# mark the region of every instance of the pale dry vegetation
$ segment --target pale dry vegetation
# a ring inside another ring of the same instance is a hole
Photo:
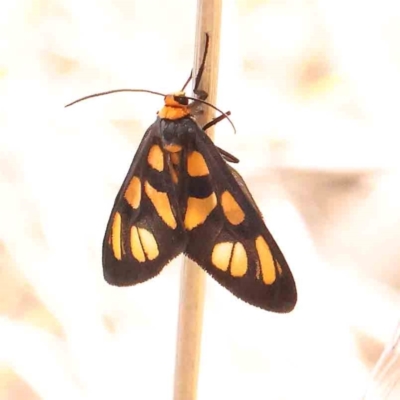
[[[208,279],[198,399],[345,400],[361,398],[369,373],[395,328],[399,316],[400,196],[399,182],[400,8],[397,2],[325,1],[228,1],[224,2],[218,107],[231,110],[238,134],[234,137],[228,123],[221,123],[217,130],[216,143],[241,159],[240,168],[264,214],[265,219],[289,261],[298,284],[299,302],[294,313],[282,316],[267,313],[240,302],[215,283]],[[14,0],[0,3],[0,399],[171,399],[179,285],[180,259],[172,263],[157,279],[136,287],[121,289],[108,286],[102,279],[101,242],[113,200],[140,140],[161,104],[159,99],[143,94],[123,94],[92,100],[64,110],[63,105],[86,94],[122,87],[143,88],[167,92],[180,89],[190,70],[193,56],[195,1],[180,0],[106,0],[102,1]]]

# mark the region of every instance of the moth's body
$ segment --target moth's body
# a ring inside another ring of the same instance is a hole
[[[189,183],[186,177],[187,164],[189,155],[193,153],[194,145],[194,141],[198,126],[194,120],[189,116],[176,121],[163,119],[158,118],[156,122],[159,126],[159,130],[161,133],[161,142],[164,153],[166,163],[168,167],[174,185],[172,189],[175,193],[178,200],[180,211],[184,216],[187,204],[188,187]],[[197,197],[202,197],[200,192]],[[198,187],[199,191],[203,188]]]
[[[118,194],[111,214],[103,244],[103,263],[105,279],[111,284],[121,286],[137,284],[157,275],[168,262],[182,252],[195,261],[222,285],[243,300],[262,308],[279,312],[287,312],[293,309],[297,299],[295,284],[288,266],[278,246],[265,226],[260,213],[243,180],[238,173],[225,162],[219,151],[193,118],[183,92],[165,96],[165,104],[158,114],[157,119],[148,129],[133,160],[127,176]]]

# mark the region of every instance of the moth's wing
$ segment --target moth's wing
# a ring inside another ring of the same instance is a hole
[[[184,224],[189,236],[189,241],[185,252],[222,285],[242,300],[266,310],[278,312],[290,312],[298,301],[295,283],[288,265],[279,247],[264,223],[261,214],[241,176],[223,160],[216,147],[203,131],[199,129],[195,139],[194,152],[187,158],[189,187],[202,188],[204,196],[194,190],[189,193],[188,206],[184,219]],[[191,176],[190,169],[196,174],[195,164],[199,164],[197,170],[203,176]],[[211,195],[202,200],[195,196],[205,197],[211,193]],[[206,168],[200,166],[202,162],[206,163]],[[199,213],[202,217],[198,218]]]
[[[257,212],[261,219],[263,217],[257,205],[248,188],[244,180],[240,174],[231,166],[227,163],[226,165],[233,176],[236,182],[240,187],[245,195],[252,205]]]
[[[128,173],[116,198],[107,227],[103,243],[103,269],[105,280],[112,285],[122,286],[133,285],[147,280],[157,275],[168,262],[182,252],[186,245],[187,236],[182,226],[182,220],[174,187],[168,167],[165,153],[163,152],[160,139],[159,124],[154,123],[146,132],[130,166]]]

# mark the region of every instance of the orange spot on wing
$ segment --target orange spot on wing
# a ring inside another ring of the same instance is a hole
[[[143,228],[138,228],[134,225],[131,229],[131,247],[132,255],[140,262],[145,262],[146,259],[153,260],[158,257],[159,251],[157,243],[153,234],[147,230]]]
[[[137,261],[141,262],[145,262],[146,259],[140,239],[138,231],[138,228],[134,225],[131,229],[131,235],[130,239],[131,251],[133,256]]]
[[[173,229],[176,229],[177,223],[172,211],[171,205],[168,196],[165,192],[160,192],[153,188],[147,180],[145,183],[145,191],[150,200],[155,208],[158,214],[161,218],[167,225]]]
[[[139,207],[141,198],[141,185],[140,181],[138,177],[134,176],[131,180],[124,194],[124,196],[127,201],[132,207],[132,208],[136,209]]]
[[[189,154],[187,161],[187,166],[188,174],[193,177],[204,176],[208,175],[209,174],[209,170],[206,163],[204,158],[201,153],[197,152],[198,151],[193,151],[193,152]]]
[[[261,267],[262,278],[265,284],[273,284],[276,278],[276,273],[274,261],[272,254],[268,245],[265,240],[262,236],[258,236],[255,242],[256,248],[258,255]]]
[[[121,216],[117,211],[113,217],[113,221],[111,231],[111,244],[114,255],[114,256],[117,260],[121,260],[122,255],[121,252]]]
[[[245,275],[247,271],[248,267],[248,260],[245,248],[244,247],[239,241],[235,245],[231,259],[230,270],[232,276],[237,277],[241,277]]]
[[[248,267],[248,260],[246,251],[243,245],[239,242],[234,243],[230,242],[222,242],[216,244],[213,249],[211,256],[211,261],[214,266],[219,269],[223,271],[228,271],[228,268],[230,268],[230,272],[233,277],[241,277],[245,275],[247,271]]]
[[[276,261],[277,271],[278,269],[278,274],[281,275],[283,274],[283,271],[281,265],[277,262]]]
[[[188,197],[187,208],[184,221],[185,229],[191,230],[201,224],[205,222],[205,221],[217,204],[217,200],[215,195],[213,192],[209,197],[201,199],[193,197]]]
[[[142,245],[145,253],[148,260],[153,260],[158,257],[159,253],[159,251],[157,243],[153,234],[147,230],[143,228],[138,228],[138,230]]]
[[[211,257],[212,264],[217,268],[223,271],[227,271],[229,266],[230,261],[233,247],[233,243],[229,242],[222,242],[216,244],[213,249]]]
[[[153,145],[150,149],[147,159],[150,166],[160,172],[163,171],[164,167],[164,155],[161,149],[158,145]]]
[[[232,225],[237,225],[243,222],[245,215],[242,209],[231,194],[229,191],[224,191],[221,197],[221,204],[225,216]]]

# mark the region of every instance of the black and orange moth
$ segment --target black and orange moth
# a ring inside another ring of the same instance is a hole
[[[234,157],[215,146],[203,128],[199,126],[192,115],[189,100],[197,100],[186,96],[184,91],[164,96],[164,105],[158,113],[157,119],[146,131],[123,183],[116,197],[107,226],[103,243],[103,268],[105,280],[111,285],[122,286],[134,285],[155,277],[170,261],[182,253],[193,260],[223,286],[239,298],[252,305],[275,312],[290,312],[297,302],[296,286],[290,269],[279,247],[264,223],[262,216],[242,177],[227,162],[238,161]],[[119,91],[142,91],[134,89],[121,89],[84,97],[86,98]],[[214,123],[210,122],[206,128]]]

